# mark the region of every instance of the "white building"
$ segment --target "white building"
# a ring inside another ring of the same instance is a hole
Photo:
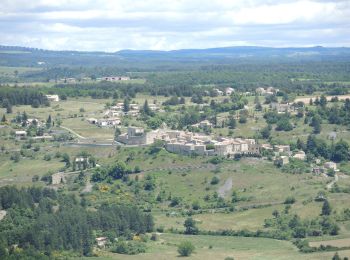
[[[121,120],[118,118],[108,118],[104,119],[101,119],[97,120],[97,122],[95,124],[101,127],[116,127],[114,126],[119,125],[121,124]]]
[[[289,154],[290,152],[290,145],[275,145],[274,148],[275,151],[279,153],[285,153]]]
[[[228,97],[229,96],[235,91],[233,88],[229,87],[225,89],[225,93]]]
[[[288,113],[294,111],[294,107],[288,103],[285,104],[274,102],[270,104],[270,108],[273,110],[275,110],[279,113]]]
[[[108,77],[98,78],[98,80],[108,81],[112,82],[117,81],[125,81],[130,80],[130,77],[122,76],[112,76]]]
[[[293,156],[293,158],[301,160],[305,160],[306,158],[306,156],[305,152],[301,150],[301,151],[296,152]]]
[[[220,90],[216,88],[213,89],[213,90],[218,96],[222,96],[223,95],[223,91]]]
[[[199,123],[192,125],[195,127],[197,127],[203,129],[209,129],[213,127],[213,126],[212,122],[211,124],[209,120],[204,120]]]
[[[27,132],[25,131],[15,131],[15,137],[17,140],[21,140],[26,138],[27,136]]]
[[[105,247],[106,243],[107,245],[108,239],[107,237],[97,237],[96,240],[97,246],[101,248]]]
[[[331,170],[338,171],[337,166],[337,164],[333,162],[329,161],[330,162],[326,162],[324,165],[325,168]]]
[[[59,172],[59,173],[52,174],[51,177],[51,184],[56,185],[63,183],[64,183],[66,182],[65,178],[63,174]]]
[[[58,102],[59,100],[59,96],[57,95],[46,95],[47,99],[50,101],[54,102]]]

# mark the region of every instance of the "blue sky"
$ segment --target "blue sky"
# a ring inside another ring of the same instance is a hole
[[[298,1],[280,0],[157,0],[38,0],[31,1],[24,0],[0,0],[0,44],[32,47],[55,50],[114,51],[122,49],[141,49],[164,50],[191,48],[204,48],[228,46],[242,46],[247,45],[280,47],[293,46],[345,46],[350,47],[350,0],[333,1],[329,0],[302,0]]]

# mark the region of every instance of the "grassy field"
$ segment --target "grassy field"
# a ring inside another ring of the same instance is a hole
[[[6,75],[9,76],[15,76],[15,73],[13,72],[17,71],[18,73],[19,74],[27,72],[35,71],[39,71],[43,69],[42,68],[32,67],[14,67],[0,66],[0,74]]]
[[[138,259],[146,259],[144,260],[159,259],[165,260],[172,259],[181,259],[177,251],[177,245],[182,241],[190,241],[195,247],[195,253],[191,255],[188,259],[205,259],[212,260],[221,259],[223,260],[227,257],[232,257],[236,260],[243,260],[247,259],[256,260],[273,260],[271,259],[286,260],[304,259],[311,260],[330,260],[335,252],[315,253],[307,254],[299,253],[295,247],[291,242],[260,238],[229,237],[213,236],[188,236],[169,234],[162,234],[159,241],[147,243],[149,248],[147,253],[132,256],[109,253],[102,253],[98,259],[125,259],[129,260]],[[342,257],[349,256],[350,250],[338,252]]]

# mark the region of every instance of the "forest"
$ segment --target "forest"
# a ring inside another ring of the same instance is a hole
[[[99,232],[101,236],[104,235],[111,238],[120,237],[130,238],[135,234],[140,234],[153,231],[153,220],[151,215],[144,213],[132,206],[111,204],[107,205],[102,205],[94,211],[88,209],[84,198],[77,198],[72,195],[66,195],[58,193],[51,189],[32,187],[19,189],[12,186],[5,186],[0,188],[0,209],[8,211],[5,217],[0,223],[0,258],[5,260],[8,256],[9,259],[16,258],[18,253],[15,248],[18,246],[24,249],[21,257],[27,254],[31,255],[31,250],[34,249],[49,257],[54,250],[72,250],[77,252],[82,255],[91,255],[94,242],[94,233]]]

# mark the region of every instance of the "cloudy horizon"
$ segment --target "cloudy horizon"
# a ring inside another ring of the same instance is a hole
[[[283,0],[240,0],[234,1],[216,0],[206,1],[194,0],[190,1],[184,0],[163,1],[159,0],[137,1],[117,0],[82,0],[78,2],[69,0],[40,0],[33,2],[29,2],[22,0],[3,0],[0,4],[0,44],[56,50],[105,51],[116,51],[124,49],[153,50],[167,50],[197,48],[208,48],[232,46],[301,47],[317,46],[336,47],[350,47],[350,1],[304,0],[297,1]]]

